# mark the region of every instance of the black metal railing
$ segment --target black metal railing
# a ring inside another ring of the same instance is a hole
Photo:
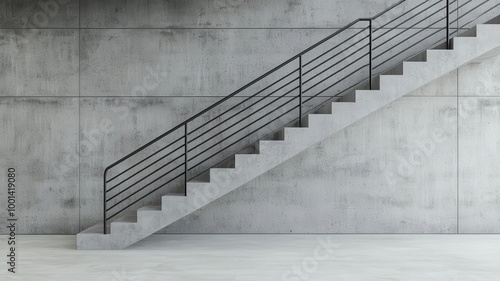
[[[257,141],[288,124],[296,123],[299,127],[304,114],[355,87],[373,88],[374,77],[390,69],[402,61],[421,51],[444,43],[449,47],[450,38],[456,35],[464,28],[468,28],[478,20],[483,19],[493,12],[498,14],[499,1],[467,1],[461,4],[456,0],[436,0],[415,2],[403,0],[371,18],[358,19],[269,71],[236,91],[107,167],[104,172],[104,233],[107,233],[107,223],[128,210],[155,202],[155,195],[175,191],[187,195],[186,185],[188,181]]]

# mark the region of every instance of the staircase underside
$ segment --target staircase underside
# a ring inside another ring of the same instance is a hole
[[[422,61],[406,61],[402,63],[402,75],[381,75],[379,81],[379,90],[356,90],[339,101],[330,103],[325,114],[310,114],[304,119],[305,127],[284,128],[283,140],[263,140],[258,142],[257,149],[258,154],[235,154],[235,168],[212,168],[209,172],[210,178],[209,182],[187,182],[187,196],[171,195],[163,196],[161,206],[148,206],[123,216],[110,224],[110,234],[104,235],[102,223],[89,228],[77,235],[77,248],[102,250],[107,249],[123,249],[148,236],[241,186],[273,168],[297,155],[308,148],[366,116],[423,86],[470,62],[480,61],[500,54],[500,25],[492,24],[483,24],[476,27],[474,37],[455,37],[452,42],[453,48],[449,50],[443,49],[427,50],[422,57],[426,58]]]

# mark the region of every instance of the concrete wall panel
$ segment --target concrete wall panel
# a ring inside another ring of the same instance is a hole
[[[429,84],[422,87],[414,91],[407,96],[457,96],[458,90],[458,71],[456,70],[446,75],[442,78],[431,82]]]
[[[101,28],[169,28],[173,27],[204,28],[306,28],[314,27],[323,28],[340,28],[358,18],[373,15],[398,2],[397,0],[385,1],[372,0],[368,1],[362,0],[349,1],[341,0],[332,1],[326,0],[300,1],[295,0],[277,1],[270,1],[260,0],[256,1],[242,0],[217,0],[199,1],[193,0],[159,1],[153,0],[141,1],[137,0],[119,1],[109,1],[87,0],[81,2],[82,27]]]
[[[32,29],[55,28],[78,28],[79,24],[79,0],[0,0],[0,28],[27,28]]]
[[[73,98],[0,98],[0,144],[0,170],[0,181],[5,184],[7,180],[7,168],[16,168],[16,194],[17,200],[18,234],[73,234],[79,230],[79,192],[78,133],[78,100]],[[3,206],[7,200],[7,187],[0,189]],[[0,215],[3,222],[8,218],[4,206]],[[2,228],[0,233],[4,235],[8,229]]]
[[[481,62],[469,64],[460,68],[459,71],[460,90],[459,95],[463,97],[470,97],[500,96],[500,57],[496,57]]]
[[[82,96],[132,96],[136,95],[159,96],[225,96],[229,94],[308,47],[313,42],[318,41],[334,32],[330,30],[210,30],[183,29],[179,30],[90,30],[82,32],[81,63]]]
[[[78,70],[79,59],[78,54],[78,30],[37,30],[1,29],[0,34],[0,96],[78,96],[79,75]]]
[[[500,233],[500,227],[500,135],[497,130],[500,126],[500,99],[496,97],[469,97],[460,99],[459,154],[459,169],[460,175],[459,179],[460,201],[460,233]]]

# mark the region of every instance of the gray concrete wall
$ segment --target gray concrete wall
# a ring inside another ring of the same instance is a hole
[[[102,174],[104,167],[144,143],[186,119],[271,68],[358,17],[371,16],[397,2],[372,0],[256,1],[230,0],[192,1],[120,1],[72,0],[26,1],[0,0],[0,112],[1,124],[0,169],[17,168],[19,233],[54,234],[74,234],[101,219],[102,207]],[[349,128],[291,161],[168,228],[163,232],[415,232],[498,232],[498,193],[495,185],[497,161],[493,151],[498,148],[495,95],[498,91],[498,60],[465,67]],[[418,165],[400,173],[397,168],[436,131],[444,133],[445,139]],[[457,29],[468,23],[468,15],[455,22]],[[405,11],[420,1],[410,1],[397,12]],[[6,173],[0,173],[0,182],[6,182]],[[0,189],[0,198],[6,198],[5,189]],[[5,220],[6,212],[0,212],[0,220]],[[420,31],[421,26],[414,26],[412,32]],[[460,115],[462,107],[469,115]]]

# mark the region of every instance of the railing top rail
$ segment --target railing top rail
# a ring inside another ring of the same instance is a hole
[[[109,170],[133,156],[168,135],[185,126],[190,122],[211,110],[231,98],[278,70],[302,56],[326,42],[342,32],[348,29],[357,23],[363,21],[368,21],[373,20],[384,14],[394,8],[407,1],[406,0],[402,0],[397,3],[385,9],[371,18],[359,18],[348,24],[305,50],[294,56],[272,69],[225,97],[203,110],[183,122],[149,142],[141,146],[132,152],[111,164],[105,168],[104,175],[105,177]]]

